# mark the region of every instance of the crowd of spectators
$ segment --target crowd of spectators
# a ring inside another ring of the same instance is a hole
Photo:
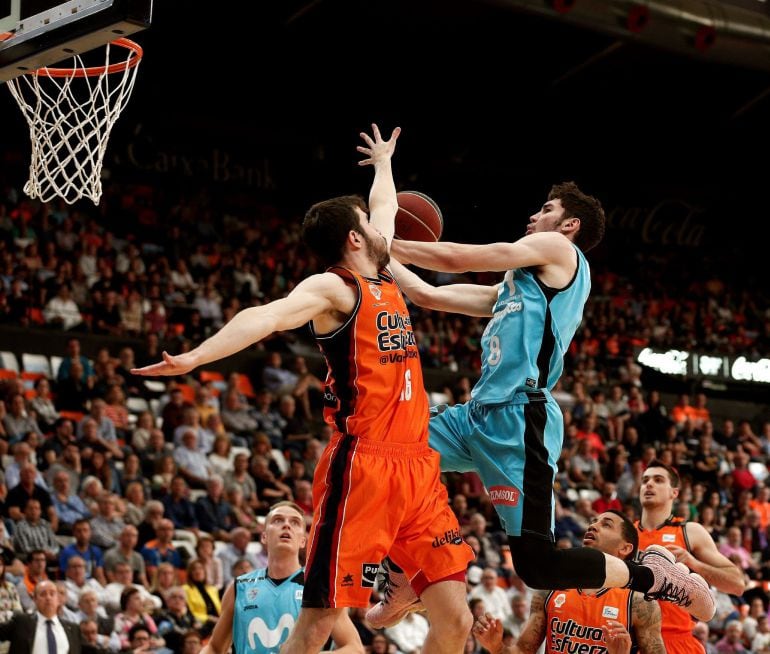
[[[33,380],[10,374],[0,381],[1,506],[0,621],[33,606],[35,584],[44,579],[56,580],[61,594],[60,616],[81,624],[85,637],[106,651],[152,649],[194,654],[210,633],[218,614],[220,593],[233,576],[266,563],[258,541],[265,513],[277,500],[292,499],[312,516],[311,476],[332,431],[321,419],[322,381],[285,345],[301,336],[286,333],[270,344],[260,379],[198,371],[185,378],[147,384],[129,373],[132,367],[157,360],[162,344],[180,350],[194,346],[243,308],[283,296],[317,265],[300,244],[298,220],[282,221],[274,210],[263,208],[253,221],[217,213],[210,203],[179,200],[163,205],[151,190],[139,188],[106,199],[115,214],[103,220],[64,205],[39,205],[6,188],[0,198],[0,323],[63,330],[71,335],[59,369]],[[633,347],[696,347],[701,351],[740,353],[750,357],[770,353],[770,316],[756,296],[731,291],[715,277],[670,288],[646,272],[635,278],[598,268],[585,320],[567,356],[564,376],[553,393],[564,409],[566,435],[557,478],[556,537],[561,548],[579,545],[591,515],[611,507],[639,516],[639,483],[646,462],[656,457],[676,467],[683,481],[675,514],[702,523],[751,582],[743,598],[718,595],[718,616],[696,631],[711,648],[770,653],[770,487],[766,486],[770,425],[712,417],[707,394],[684,395],[666,405],[655,388],[644,387]],[[504,620],[508,639],[517,637],[527,617],[531,591],[519,580],[490,500],[476,474],[446,474],[452,507],[476,556],[468,571],[469,604],[475,614],[487,611]],[[449,403],[467,401],[479,360],[479,342],[485,321],[414,310],[414,323],[424,365],[457,372],[454,382],[440,389]],[[418,652],[428,626],[419,614],[382,633],[368,628],[360,609],[352,615],[370,652]],[[124,344],[83,354],[80,341],[88,332],[122,337]],[[475,275],[473,281],[494,283],[493,276]],[[480,651],[470,637],[467,652]]]

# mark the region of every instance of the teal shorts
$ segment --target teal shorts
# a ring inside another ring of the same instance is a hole
[[[441,454],[441,471],[476,472],[486,488],[507,534],[514,537],[527,533],[553,539],[554,512],[553,485],[562,448],[564,429],[562,411],[547,391],[518,392],[509,403],[497,405],[483,405],[473,401],[451,407],[444,405],[432,408],[429,429],[429,446]]]

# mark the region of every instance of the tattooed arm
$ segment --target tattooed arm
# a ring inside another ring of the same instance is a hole
[[[666,650],[661,633],[661,612],[657,601],[646,601],[641,594],[635,592],[632,601],[632,624],[640,654],[666,654]]]
[[[503,630],[501,621],[495,619],[489,614],[478,619],[473,628],[473,633],[480,644],[492,654],[535,654],[545,639],[546,629],[545,599],[550,591],[535,591],[531,602],[530,615],[515,645],[511,647],[503,648],[502,637]]]

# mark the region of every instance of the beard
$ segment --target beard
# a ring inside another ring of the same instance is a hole
[[[378,270],[387,266],[390,260],[390,254],[384,237],[376,239],[372,239],[366,234],[362,232],[362,236],[367,246],[368,255],[371,261],[377,266]]]

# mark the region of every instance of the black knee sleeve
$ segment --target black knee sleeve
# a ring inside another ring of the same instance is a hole
[[[529,587],[542,590],[580,588],[601,588],[606,578],[606,566],[604,553],[591,548],[557,549],[552,541],[540,537],[524,535],[520,537],[509,537],[513,562],[518,575]]]

